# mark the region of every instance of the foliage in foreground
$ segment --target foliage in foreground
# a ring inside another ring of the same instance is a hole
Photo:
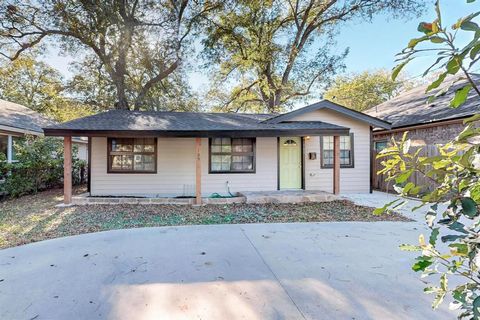
[[[428,238],[420,235],[418,245],[401,245],[402,250],[422,252],[412,267],[414,271],[422,273],[422,277],[434,276],[433,279],[439,279],[438,285],[432,285],[425,288],[426,293],[434,294],[433,308],[437,308],[448,294],[451,298],[450,309],[459,310],[458,319],[480,319],[480,155],[480,115],[476,115],[465,121],[466,128],[451,142],[437,146],[439,155],[431,157],[421,157],[421,148],[413,151],[406,133],[400,141],[392,140],[392,145],[381,152],[378,157],[382,159],[383,168],[379,173],[387,176],[386,180],[395,182],[395,189],[403,199],[398,199],[374,211],[378,214],[401,207],[411,196],[420,198],[422,203],[418,208],[428,206],[426,222],[431,231]],[[425,76],[433,70],[440,72],[438,78],[428,86],[426,92],[431,94],[429,102],[444,94],[456,84],[455,94],[450,103],[451,108],[458,108],[469,98],[479,102],[480,90],[471,76],[470,70],[480,58],[480,26],[472,20],[478,16],[480,11],[460,19],[451,28],[445,27],[442,21],[440,6],[437,1],[436,7],[437,19],[431,23],[421,22],[418,29],[423,34],[420,38],[412,39],[405,50],[400,55],[401,63],[393,70],[394,79],[403,67],[415,58],[429,52],[435,52],[436,62],[424,72]],[[407,180],[415,172],[421,172],[435,188],[428,189],[423,185],[419,185]],[[462,30],[470,34],[472,41],[460,49],[455,46],[457,33]],[[452,275],[459,276],[454,285],[449,284]],[[468,96],[471,91],[477,94]],[[469,4],[476,0],[468,0]]]
[[[15,142],[16,161],[12,163],[7,163],[4,155],[0,153],[0,176],[4,180],[0,185],[0,192],[5,192],[11,197],[17,197],[31,193],[36,193],[40,190],[56,187],[61,185],[63,181],[63,144],[59,139],[51,138],[42,138],[28,137],[22,141]],[[75,156],[77,152],[74,146],[72,165],[73,184],[81,183],[82,177],[86,172],[86,162],[79,159]]]

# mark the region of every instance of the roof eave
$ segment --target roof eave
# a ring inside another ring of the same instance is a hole
[[[80,130],[74,129],[44,128],[44,132],[46,136],[73,136],[100,137],[105,136],[128,137],[136,137],[140,136],[147,137],[202,137],[206,138],[217,137],[272,137],[296,135],[297,136],[322,135],[348,135],[350,132],[349,128],[308,129],[272,129],[250,130],[197,130],[187,131],[183,130],[179,131],[151,130]]]

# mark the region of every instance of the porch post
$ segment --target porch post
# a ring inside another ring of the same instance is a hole
[[[13,139],[12,135],[8,135],[7,138],[7,163],[9,163],[13,162]]]
[[[196,167],[196,189],[195,187],[196,193],[196,202],[197,206],[202,204],[201,189],[201,139],[202,138],[198,137],[195,140],[195,147]]]
[[[70,204],[72,199],[72,140],[71,136],[65,136],[64,139],[64,204]]]
[[[340,136],[334,136],[334,151],[333,172],[333,193],[337,196],[340,192]]]

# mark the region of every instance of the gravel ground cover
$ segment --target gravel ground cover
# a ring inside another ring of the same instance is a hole
[[[198,207],[183,205],[95,205],[58,208],[54,206],[62,201],[62,189],[47,190],[37,194],[0,202],[0,249],[48,239],[85,233],[117,229],[144,227],[188,225],[287,222],[365,221],[411,221],[399,214],[376,216],[372,214],[373,208],[357,205],[347,200],[319,203],[297,204],[253,204],[209,205]],[[77,187],[74,192],[79,193],[85,192],[85,187]]]

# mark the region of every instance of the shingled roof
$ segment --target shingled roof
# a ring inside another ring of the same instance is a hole
[[[261,122],[273,116],[269,114],[217,113],[175,112],[151,112],[119,110],[113,110],[44,128],[45,135],[81,135],[90,136],[102,134],[124,134],[190,137],[197,136],[201,137],[224,136],[275,136],[295,133],[301,135],[334,133],[345,134],[349,133],[349,128],[318,121],[285,122],[273,124]]]
[[[385,102],[377,106],[363,112],[370,115],[392,123],[392,128],[404,127],[466,117],[480,113],[480,100],[477,94],[472,89],[469,94],[466,103],[455,109],[450,107],[450,101],[453,97],[457,89],[465,85],[466,80],[463,80],[451,87],[447,94],[436,99],[431,103],[428,103],[428,97],[437,91],[426,94],[425,92],[427,85],[421,86],[401,94],[395,98]],[[480,84],[480,74],[473,74],[472,77],[476,83]]]
[[[43,133],[43,127],[55,124],[56,122],[43,116],[40,114],[24,106],[15,103],[0,99],[0,126],[4,126],[37,133]]]

